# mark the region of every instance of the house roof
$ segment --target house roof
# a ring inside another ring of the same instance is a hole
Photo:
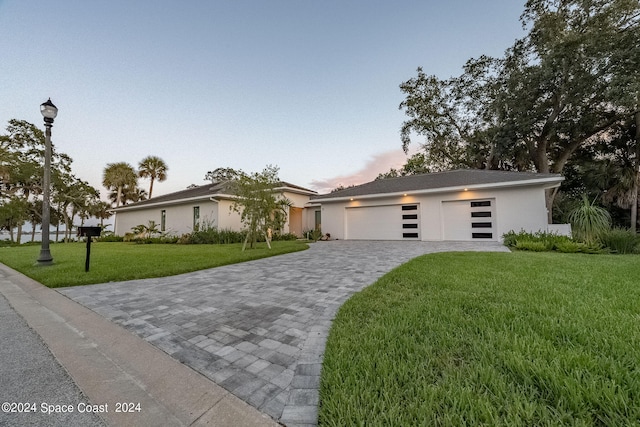
[[[223,181],[199,186],[159,196],[146,200],[112,209],[112,211],[118,212],[118,211],[139,209],[151,206],[177,204],[185,201],[202,200],[207,200],[216,197],[231,197],[229,187],[229,181]],[[276,189],[280,191],[288,191],[297,193],[313,195],[317,192],[285,182],[280,182]]]
[[[331,193],[311,197],[311,201],[326,201],[357,197],[378,197],[395,194],[452,191],[464,189],[474,189],[503,187],[523,185],[545,185],[549,187],[557,186],[564,178],[558,174],[542,174],[538,173],[469,169],[459,169],[449,171],[407,176],[377,180]]]

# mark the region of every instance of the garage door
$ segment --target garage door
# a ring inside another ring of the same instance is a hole
[[[487,199],[489,200],[455,201],[450,201],[442,202],[443,226],[443,236],[444,240],[462,240],[466,241],[475,240],[497,240],[495,221],[495,199]]]
[[[346,208],[346,239],[359,240],[415,240],[419,238],[419,204],[411,204],[409,205],[401,205],[381,206]]]

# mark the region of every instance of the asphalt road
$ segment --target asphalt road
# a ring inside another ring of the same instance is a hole
[[[0,405],[0,426],[7,426],[96,427],[105,425],[97,415],[86,411],[91,408],[86,398],[70,377],[67,372],[58,362],[41,339],[11,307],[0,293]]]

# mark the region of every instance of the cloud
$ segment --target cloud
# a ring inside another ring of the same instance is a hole
[[[396,149],[372,155],[363,168],[349,175],[341,175],[331,178],[311,181],[310,186],[321,194],[327,193],[340,186],[344,186],[357,185],[372,181],[381,173],[389,171],[389,169],[394,168],[398,169],[406,163],[407,156],[402,149]]]

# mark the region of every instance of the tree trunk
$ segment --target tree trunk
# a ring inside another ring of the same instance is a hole
[[[16,242],[17,244],[21,244],[22,226],[21,224],[18,224],[17,229],[17,233]]]
[[[247,243],[249,239],[249,233],[247,233],[247,234],[244,241],[242,248],[243,253],[244,252],[246,248]]]
[[[66,214],[65,216],[65,235],[64,239],[65,243],[69,243],[70,241],[70,233],[71,235],[70,226],[70,220],[68,216]]]

